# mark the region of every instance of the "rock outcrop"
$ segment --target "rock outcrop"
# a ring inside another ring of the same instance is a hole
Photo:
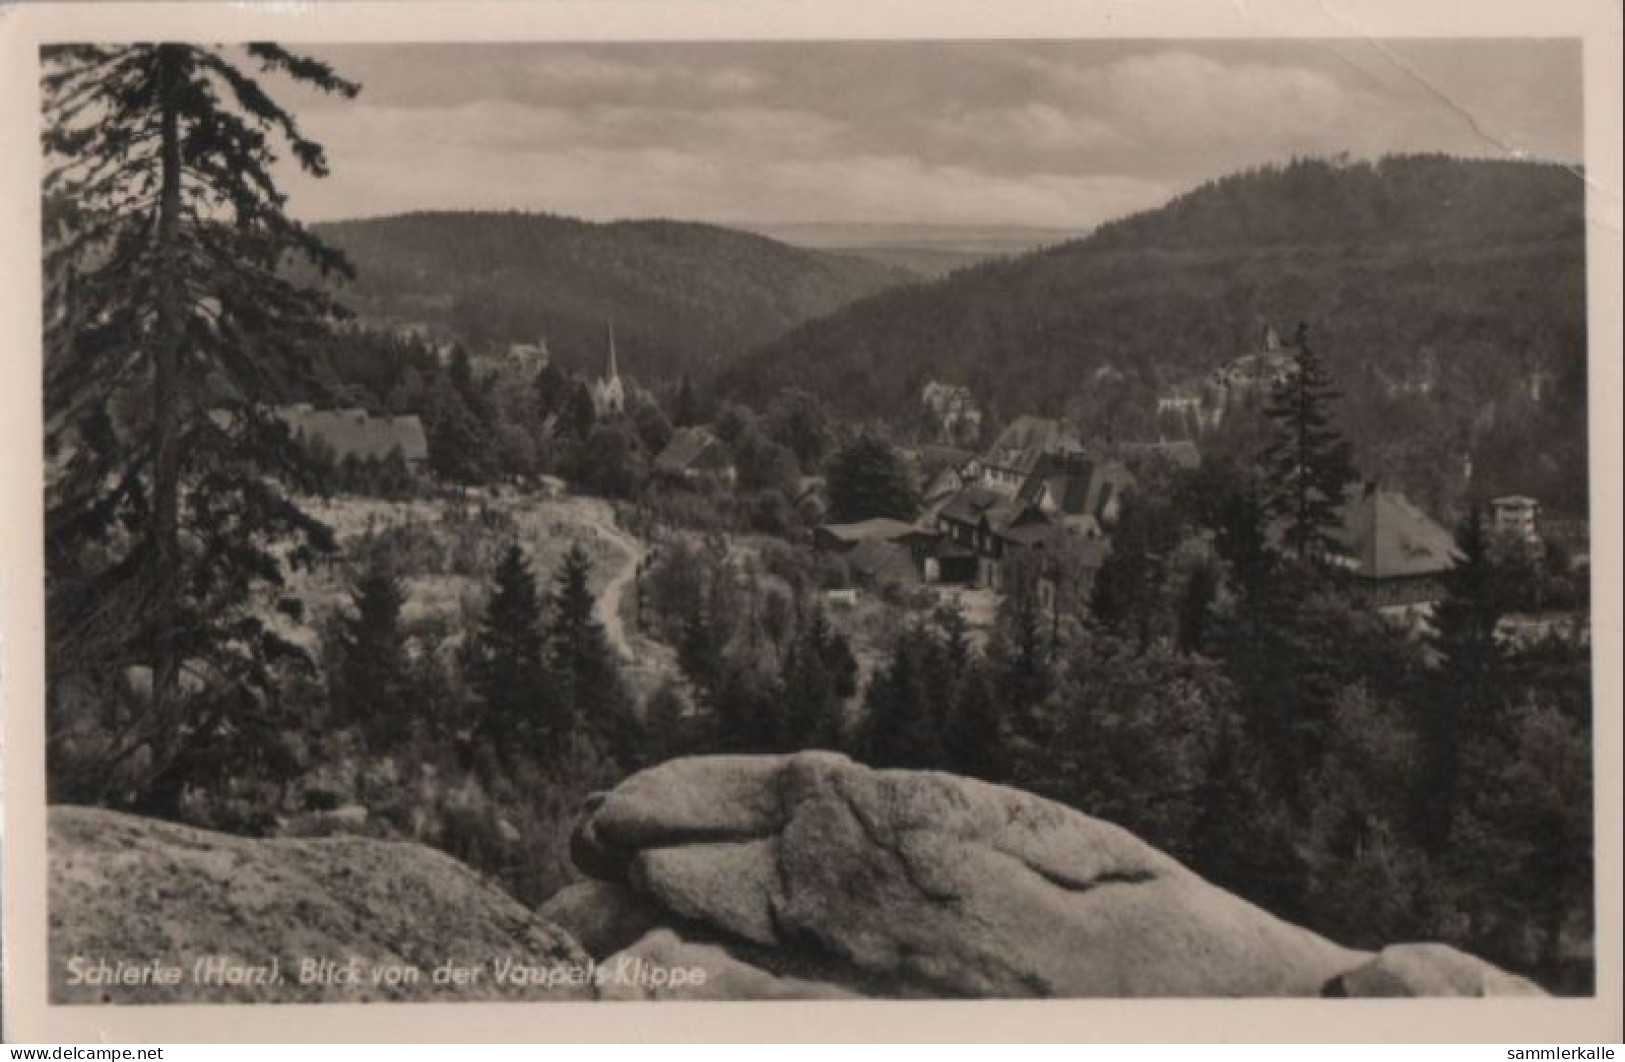
[[[1546,993],[1527,979],[1506,972],[1484,961],[1442,943],[1390,945],[1369,961],[1332,979],[1322,993],[1328,996],[1359,997],[1482,996],[1538,996]]]
[[[1343,947],[1272,915],[1213,885],[1118,827],[1020,791],[941,773],[870,770],[834,753],[804,753],[788,756],[701,757],[672,761],[634,776],[590,801],[573,841],[573,858],[601,884],[579,886],[547,913],[584,937],[604,964],[640,959],[708,969],[703,986],[661,992],[632,990],[621,995],[732,998],[840,996],[941,997],[1291,996],[1393,994],[1396,985],[1438,994],[1520,991],[1531,985],[1443,946],[1429,946],[1426,962],[1402,948],[1374,955]]]
[[[1540,995],[1534,984],[1441,944],[1401,944],[1373,953],[1345,948],[1221,890],[1122,829],[1021,791],[940,773],[870,770],[835,753],[683,758],[640,773],[590,800],[572,841],[574,861],[593,879],[569,886],[532,913],[453,858],[418,844],[353,837],[251,840],[90,808],[56,807],[49,811],[50,998],[55,1004],[510,999],[775,999],[988,997]]]
[[[507,896],[451,857],[418,844],[354,838],[246,839],[102,810],[61,806],[49,810],[50,999],[57,1004],[591,998],[594,992],[577,977],[549,978],[538,971],[585,971],[588,957],[568,934]]]

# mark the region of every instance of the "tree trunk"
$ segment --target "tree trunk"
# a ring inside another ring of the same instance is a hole
[[[185,50],[180,45],[159,46],[161,169],[156,262],[159,270],[153,381],[154,483],[150,527],[154,580],[153,713],[160,720],[174,698],[180,664],[173,645],[182,577],[178,525],[180,448],[179,365],[184,334],[184,294],[180,283],[181,155],[179,120],[179,93],[184,76]]]

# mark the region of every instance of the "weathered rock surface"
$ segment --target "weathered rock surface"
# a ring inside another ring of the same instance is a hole
[[[662,912],[667,933],[650,933],[608,960],[637,955],[664,962],[715,962],[719,973],[694,997],[745,998],[855,993],[868,996],[1306,996],[1319,994],[1341,975],[1384,961],[1289,924],[1206,881],[1118,827],[1023,792],[941,773],[870,770],[832,753],[678,759],[643,772],[591,800],[574,838],[573,855],[583,871],[628,890]],[[1432,965],[1406,982],[1436,992],[1458,982]],[[1495,992],[1506,985],[1485,975],[1478,983]],[[647,929],[647,912],[623,934]],[[599,941],[612,935],[600,924],[591,931]]]
[[[537,911],[541,917],[563,928],[593,959],[601,959],[629,947],[660,923],[663,914],[655,906],[624,887],[608,882],[587,880],[568,885],[549,898]]]
[[[49,810],[50,997],[54,1003],[128,1003],[591,998],[589,986],[497,985],[492,965],[503,959],[529,968],[584,967],[588,957],[567,933],[515,901],[451,857],[418,844],[353,838],[251,840],[102,810],[62,806]],[[224,956],[238,970],[276,963],[276,979],[268,983],[223,984],[199,978],[196,962]],[[116,974],[122,961],[127,969],[152,963],[181,968],[180,984],[91,984],[102,966]],[[470,984],[435,983],[434,970],[446,963],[482,971]],[[374,983],[373,973],[419,969],[422,979],[412,983]],[[304,960],[329,961],[326,978],[301,984]],[[355,969],[355,983],[335,969]]]
[[[1533,983],[1447,945],[1436,943],[1390,945],[1368,962],[1336,976],[1326,986],[1324,995],[1354,997],[1485,996],[1545,995],[1543,991]]]

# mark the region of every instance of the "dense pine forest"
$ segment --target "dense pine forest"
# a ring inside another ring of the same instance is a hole
[[[1586,478],[1583,180],[1560,165],[1409,156],[1357,163],[1306,160],[1217,179],[1159,209],[1107,224],[1085,240],[955,273],[940,282],[881,293],[794,330],[725,374],[724,391],[755,401],[786,384],[814,390],[845,417],[880,417],[908,402],[932,379],[968,384],[997,420],[1025,410],[1052,413],[1118,407],[1121,434],[1151,434],[1155,396],[1256,347],[1262,327],[1312,321],[1329,365],[1360,417],[1345,426],[1368,469],[1447,512],[1456,510],[1462,464],[1472,461],[1475,493],[1533,492],[1573,515],[1583,515]]]

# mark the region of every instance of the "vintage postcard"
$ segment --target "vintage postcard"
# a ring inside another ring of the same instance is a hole
[[[1620,1035],[1619,5],[1596,0],[1525,6],[1139,4],[1063,14],[1041,4],[670,3],[33,5],[0,9],[6,105],[3,606],[5,1034],[49,1040],[970,1037],[1604,1040]]]

